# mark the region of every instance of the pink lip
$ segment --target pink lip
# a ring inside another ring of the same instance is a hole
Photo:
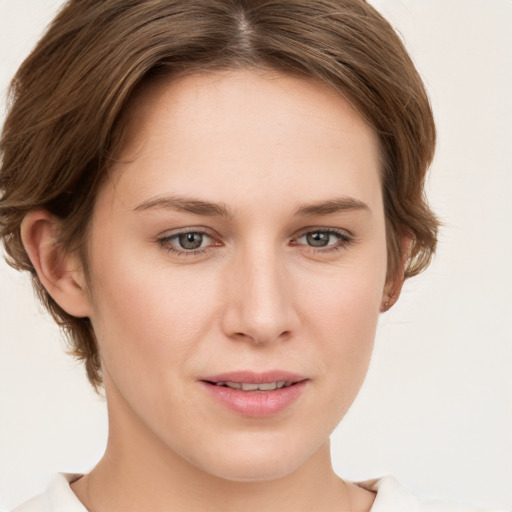
[[[247,371],[229,372],[199,379],[200,383],[209,394],[220,403],[240,415],[256,418],[262,418],[274,415],[284,410],[299,398],[309,380],[305,377],[294,373],[277,370],[268,372],[258,373]],[[269,391],[244,391],[216,385],[219,382],[231,382],[259,384],[280,381],[293,382],[290,386]]]

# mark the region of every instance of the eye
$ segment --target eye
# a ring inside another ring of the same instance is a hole
[[[160,238],[158,241],[161,246],[170,252],[182,255],[197,254],[198,252],[202,252],[214,244],[214,240],[207,233],[198,231],[190,231],[186,232],[182,232]]]
[[[332,229],[318,229],[316,230],[309,231],[296,238],[295,245],[299,244],[308,246],[317,249],[335,250],[346,246],[352,242],[352,237],[345,232]]]
[[[180,234],[176,236],[176,241],[181,248],[188,250],[194,250],[200,248],[203,244],[206,237],[201,233],[197,233],[193,232],[194,233],[190,233]]]

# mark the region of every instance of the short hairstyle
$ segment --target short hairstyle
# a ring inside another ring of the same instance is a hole
[[[425,174],[434,154],[435,128],[431,108],[422,81],[399,37],[385,19],[363,0],[68,0],[12,80],[10,91],[10,105],[0,141],[0,234],[5,246],[8,263],[17,269],[31,272],[36,292],[55,320],[68,336],[71,353],[84,361],[89,380],[97,390],[103,384],[96,338],[89,319],[70,316],[56,303],[41,284],[21,241],[20,226],[24,216],[31,209],[44,208],[62,220],[58,243],[63,251],[78,251],[87,273],[86,242],[97,190],[106,179],[120,147],[128,109],[135,90],[156,76],[248,68],[270,69],[318,80],[332,87],[348,101],[377,134],[382,162],[381,177],[386,224],[388,277],[396,275],[405,266],[405,277],[416,275],[427,267],[435,250],[438,224],[424,197]],[[413,241],[408,255],[403,255],[400,240],[405,235]]]

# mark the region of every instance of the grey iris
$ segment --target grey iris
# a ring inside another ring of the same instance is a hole
[[[314,232],[306,234],[306,238],[308,245],[315,247],[323,247],[328,245],[330,236],[330,233],[322,232]]]
[[[191,250],[199,248],[202,244],[203,238],[202,234],[198,233],[188,233],[184,234],[180,234],[178,240],[179,240],[179,244],[182,248]]]

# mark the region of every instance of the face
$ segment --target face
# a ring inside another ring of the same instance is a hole
[[[90,271],[90,315],[99,343],[113,437],[133,430],[162,451],[210,474],[233,480],[257,480],[282,477],[300,467],[327,445],[329,435],[353,401],[367,371],[386,277],[386,247],[377,140],[373,132],[340,96],[321,84],[276,73],[239,71],[189,76],[148,86],[135,100],[125,145],[112,178],[100,190],[92,220],[89,249]]]

